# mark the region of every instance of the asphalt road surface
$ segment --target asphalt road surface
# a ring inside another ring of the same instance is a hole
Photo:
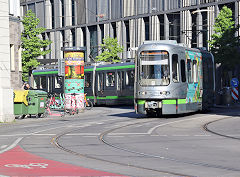
[[[210,112],[202,114],[198,113],[179,116],[170,116],[158,118],[146,118],[140,115],[136,115],[131,107],[94,107],[92,110],[72,116],[40,118],[28,118],[21,120],[17,120],[13,123],[0,123],[0,176],[116,176],[152,177],[183,176],[216,177],[235,177],[240,176],[240,121],[239,116],[240,112],[238,108],[215,108]]]

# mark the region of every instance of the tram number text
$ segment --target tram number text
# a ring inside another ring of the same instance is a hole
[[[9,167],[22,168],[33,169],[35,167],[43,168],[47,168],[48,164],[42,163],[29,163],[28,165],[14,164],[9,164],[5,165],[5,167]]]

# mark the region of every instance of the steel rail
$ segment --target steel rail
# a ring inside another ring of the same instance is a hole
[[[109,160],[95,157],[80,153],[73,151],[63,146],[59,143],[59,139],[63,136],[69,133],[71,133],[79,129],[75,129],[70,131],[69,131],[61,133],[62,134],[56,135],[54,138],[53,137],[51,142],[58,148],[64,151],[80,157],[96,160],[109,163],[118,165],[123,166],[130,167],[134,168],[139,169],[156,172],[171,175],[173,175],[185,177],[193,177],[195,176],[183,174],[175,172],[168,171],[162,170],[158,170],[156,169],[139,166],[127,163],[123,163]],[[109,130],[103,133],[99,136],[99,140],[103,142],[104,142],[105,145],[106,143],[100,139],[103,138],[106,133],[122,128],[126,127],[140,124],[149,122],[149,120],[147,121],[134,123],[118,127],[111,130]],[[141,155],[139,152],[138,155],[140,154]],[[132,151],[127,151],[130,152]]]
[[[117,149],[139,155],[154,158],[158,158],[162,160],[174,161],[174,162],[187,164],[192,165],[201,166],[210,168],[214,168],[223,170],[234,171],[240,171],[240,169],[233,168],[229,167],[222,166],[220,165],[216,165],[200,162],[195,162],[183,160],[180,160],[175,158],[165,157],[163,156],[150,154],[141,152],[128,149],[115,144],[111,143],[104,138],[107,134],[111,133],[116,130],[129,126],[131,126],[131,124],[123,127],[120,127],[109,130],[102,133],[99,137],[100,140],[107,145]],[[188,176],[190,175],[185,175]]]

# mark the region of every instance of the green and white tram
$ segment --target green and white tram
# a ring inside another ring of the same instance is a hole
[[[135,66],[133,62],[123,62],[125,63],[107,64],[102,64],[95,66],[88,66],[84,67],[84,77],[85,81],[84,85],[84,92],[87,93],[87,97],[95,104],[102,105],[116,105],[120,104],[129,105],[133,105],[134,101],[133,95],[134,91],[134,70]],[[63,89],[64,77],[58,76],[58,69],[46,69],[44,70],[33,70],[34,83],[33,85],[34,89],[40,89],[48,92],[49,93],[64,93]]]

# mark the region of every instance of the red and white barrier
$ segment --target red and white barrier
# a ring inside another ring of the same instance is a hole
[[[239,95],[238,88],[237,87],[233,87],[231,93],[233,101],[234,100],[238,100],[239,99]]]

